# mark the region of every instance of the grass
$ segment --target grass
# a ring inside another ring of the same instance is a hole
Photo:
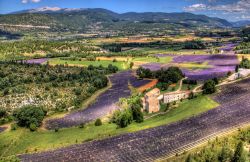
[[[86,60],[81,61],[77,60],[75,61],[67,60],[63,60],[59,58],[54,58],[56,59],[51,59],[49,60],[49,64],[54,65],[62,65],[67,63],[70,66],[82,66],[86,67],[90,65],[97,66],[103,65],[101,66],[106,67],[108,67],[109,64],[111,64],[118,67],[120,71],[121,70],[125,70],[129,68],[129,66],[127,62],[121,61],[113,62],[112,60],[108,60],[92,61],[84,61]]]
[[[207,63],[209,62],[204,62],[200,64],[198,63],[193,62],[189,62],[187,63],[183,63],[177,64],[178,67],[192,69],[205,69],[213,67]]]
[[[214,108],[218,106],[218,104],[207,96],[200,96],[192,100],[186,100],[180,103],[179,107],[171,110],[167,113],[163,115],[158,115],[146,120],[142,123],[134,123],[130,125],[126,128],[121,129],[117,129],[117,126],[115,124],[111,124],[105,123],[101,126],[97,127],[92,123],[88,124],[82,129],[76,127],[74,128],[60,129],[59,132],[40,130],[36,132],[30,132],[28,129],[20,128],[14,131],[8,131],[0,134],[0,157],[4,157],[18,154],[36,152],[54,149],[78,143],[95,139],[99,139],[106,138],[110,136],[118,135],[124,133],[133,132],[145,129],[167,124],[188,118]]]
[[[132,60],[135,62],[140,62],[151,63],[149,62],[154,63],[164,63],[164,64],[168,63],[172,61],[172,57],[168,56],[170,57],[162,57],[158,59],[155,57],[137,57]]]

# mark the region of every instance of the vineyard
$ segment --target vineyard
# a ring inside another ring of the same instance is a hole
[[[248,86],[250,82],[250,79],[249,79],[223,87],[222,93],[220,93],[214,98],[222,104],[217,108],[204,113],[195,117],[168,125],[162,126],[133,133],[126,134],[106,139],[76,145],[52,151],[44,152],[42,153],[21,155],[22,160],[27,161],[60,161],[64,160],[85,161],[150,161],[155,160],[164,156],[169,156],[177,154],[175,153],[180,153],[193,146],[216,136],[221,132],[227,131],[228,129],[240,127],[241,124],[249,123],[250,115],[250,111],[249,90]],[[237,89],[244,89],[244,91],[237,91]],[[235,92],[232,96],[231,92]],[[220,99],[222,95],[224,98]]]

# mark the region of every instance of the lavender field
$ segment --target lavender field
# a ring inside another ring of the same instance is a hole
[[[52,129],[59,128],[76,126],[80,125],[82,123],[86,123],[106,115],[118,108],[116,104],[119,100],[119,98],[126,97],[130,96],[130,90],[128,87],[128,83],[135,87],[139,87],[146,84],[150,82],[149,80],[139,80],[135,77],[132,75],[131,71],[124,71],[126,72],[121,72],[113,75],[110,78],[112,85],[112,87],[99,96],[95,102],[91,105],[85,109],[74,112],[71,113],[62,118],[49,120],[45,123],[45,127],[48,129]]]
[[[41,58],[39,59],[32,59],[24,61],[25,63],[32,64],[42,64],[48,61],[50,59],[46,58]]]
[[[250,83],[250,79],[248,79],[243,81],[229,85],[224,86],[222,92],[214,97],[221,104],[218,108],[214,109],[195,117],[168,125],[162,126],[133,133],[126,134],[102,140],[94,141],[76,145],[52,151],[34,154],[21,155],[20,158],[24,161],[129,161],[152,161],[162,157],[173,155],[182,152],[191,147],[203,141],[206,141],[217,136],[218,134],[233,128],[235,129],[243,124],[250,123],[250,103],[249,99],[250,91],[249,85]],[[245,91],[238,91],[238,89],[243,90]]]
[[[0,133],[7,129],[6,127],[0,127]]]
[[[166,68],[173,65],[171,63],[177,64],[188,63],[192,63],[201,64],[206,63],[210,66],[208,68],[200,69],[190,68],[186,68],[180,67],[184,74],[189,78],[195,80],[204,80],[211,79],[215,77],[221,78],[226,76],[228,72],[232,72],[235,70],[235,66],[239,64],[239,62],[236,55],[226,54],[218,54],[214,55],[187,55],[173,56],[173,61],[169,64],[152,63],[144,64],[143,67],[149,69],[153,71],[159,70],[161,68]],[[159,54],[159,57],[170,56],[168,55],[167,55]]]

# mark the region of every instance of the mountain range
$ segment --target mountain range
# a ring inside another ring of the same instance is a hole
[[[81,8],[77,9],[64,8],[52,7],[44,7],[40,8],[20,11],[11,13],[10,14],[0,15],[0,24],[17,25],[44,26],[48,27],[52,31],[76,31],[80,32],[97,31],[125,31],[129,32],[134,31],[134,32],[160,29],[163,30],[169,30],[185,28],[208,27],[232,27],[235,25],[226,20],[218,18],[210,17],[203,15],[198,15],[190,13],[182,12],[184,13],[174,13],[152,12],[147,12],[141,13],[131,12],[119,14],[108,10],[99,8],[91,9],[85,9]],[[237,26],[239,26],[239,22]]]

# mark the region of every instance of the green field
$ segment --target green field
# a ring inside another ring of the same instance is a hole
[[[40,130],[36,132],[31,132],[27,129],[19,128],[15,131],[9,131],[0,134],[0,157],[4,157],[12,155],[41,151],[58,148],[95,139],[99,139],[124,133],[133,132],[162,125],[167,124],[188,118],[214,108],[218,106],[218,104],[207,96],[200,96],[192,100],[185,100],[180,103],[179,107],[171,110],[167,113],[162,115],[155,116],[151,118],[146,120],[142,123],[133,123],[126,128],[121,129],[117,129],[117,126],[114,124],[105,123],[101,126],[97,127],[92,123],[88,124],[83,129],[79,128],[74,128],[60,129],[59,132]]]
[[[54,58],[56,59],[51,59],[49,60],[49,64],[54,65],[63,65],[67,64],[71,66],[71,65],[78,66],[82,66],[86,67],[90,65],[97,66],[103,65],[101,66],[106,67],[108,67],[109,64],[111,64],[118,67],[119,70],[127,70],[129,68],[129,64],[128,63],[124,61],[120,61],[114,62],[111,60],[105,60],[95,61],[91,61],[81,60],[83,61],[75,60],[76,61],[69,60],[65,60],[58,58]]]
[[[133,58],[132,62],[133,61],[136,62],[136,61],[148,63],[161,63],[165,64],[170,62],[172,61],[172,57],[170,56],[168,57],[162,57],[158,59],[155,57],[139,57]]]

